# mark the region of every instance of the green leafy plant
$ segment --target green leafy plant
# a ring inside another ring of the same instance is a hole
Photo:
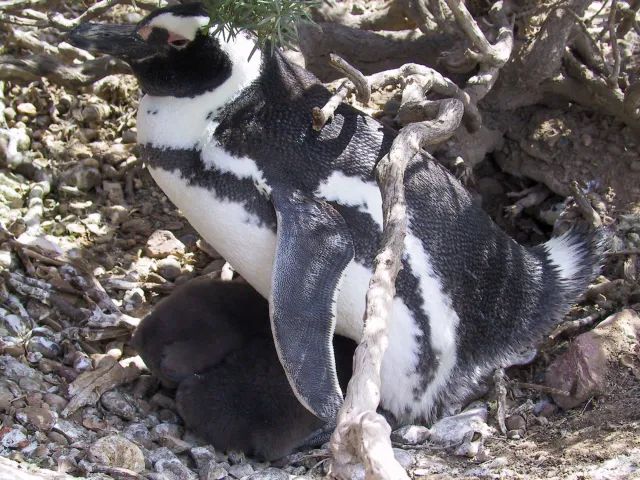
[[[269,44],[272,54],[276,47],[281,46],[291,47],[298,37],[296,24],[300,22],[316,25],[309,15],[309,8],[319,5],[321,0],[205,0],[203,2],[210,16],[210,23],[204,28],[208,30],[213,28],[213,35],[221,34],[226,41],[234,38],[241,31],[247,31],[257,37],[256,48],[252,51],[251,56],[258,48],[262,49]]]

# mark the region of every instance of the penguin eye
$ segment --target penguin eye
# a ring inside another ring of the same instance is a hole
[[[178,39],[168,42],[171,45],[177,47],[183,47],[187,45],[188,41],[187,39]]]
[[[182,48],[186,46],[189,42],[189,39],[188,39],[181,35],[171,32],[169,32],[169,36],[167,40],[166,39],[167,44],[177,48]]]

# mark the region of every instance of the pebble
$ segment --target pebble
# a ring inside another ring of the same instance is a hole
[[[158,461],[155,465],[155,470],[160,473],[162,473],[170,480],[197,480],[198,478],[196,474],[190,470],[176,458],[177,459],[163,460]]]
[[[0,443],[3,447],[12,448],[18,448],[22,446],[26,446],[26,442],[28,442],[25,431],[24,431],[23,427],[17,426],[11,427],[3,427],[0,431]]]
[[[631,350],[640,336],[640,317],[634,310],[626,309],[609,317],[592,330],[578,336],[569,346],[566,353],[555,359],[553,363],[549,366],[545,375],[545,383],[550,387],[571,392],[570,396],[560,395],[552,395],[554,402],[563,409],[568,409],[576,407],[593,396],[601,394],[607,391],[608,387],[607,381],[610,365],[615,364],[620,353]]]
[[[181,255],[185,253],[185,246],[174,235],[171,231],[165,230],[156,230],[149,238],[145,247],[145,253],[152,258],[165,258],[171,255]]]
[[[35,117],[37,114],[37,110],[35,106],[31,103],[22,103],[17,106],[17,112],[21,114],[26,115],[30,117]]]
[[[460,445],[464,440],[467,433],[472,432],[490,433],[490,428],[486,423],[488,416],[488,408],[483,402],[475,402],[470,405],[460,414],[444,418],[435,423],[430,429],[430,441],[444,445]]]
[[[90,432],[83,427],[77,424],[76,422],[64,419],[59,418],[53,428],[56,431],[63,434],[71,443],[82,442],[90,440],[91,436]]]
[[[136,416],[136,408],[125,396],[125,395],[117,390],[112,390],[103,394],[101,398],[101,404],[110,412],[126,420],[133,420]]]
[[[225,264],[226,263],[224,259],[216,259],[211,262],[203,269],[202,274],[203,275],[208,275],[214,273],[215,273],[219,276]]]
[[[391,433],[391,439],[392,441],[407,445],[415,445],[424,443],[429,437],[429,429],[423,426],[413,425],[407,425]]]
[[[393,450],[394,456],[396,460],[405,470],[409,468],[413,465],[414,461],[414,457],[408,452],[402,449],[394,448]]]
[[[191,444],[180,439],[172,436],[167,435],[159,439],[158,442],[160,445],[166,447],[174,453],[179,454],[189,450],[191,448]]]
[[[288,480],[289,476],[283,471],[276,468],[270,467],[263,470],[254,473],[245,478],[247,480]]]
[[[204,446],[202,447],[195,447],[191,448],[190,453],[196,464],[199,470],[203,468],[213,461],[214,463],[216,460],[216,454],[215,449],[211,446]]]
[[[46,358],[53,359],[59,356],[63,352],[59,344],[48,338],[40,336],[33,336],[27,344],[27,351],[32,352],[37,352],[41,354]]]
[[[167,280],[171,281],[176,279],[181,273],[182,268],[180,263],[176,257],[171,255],[166,258],[159,260],[157,264],[157,271],[161,276]]]
[[[18,384],[23,391],[28,392],[38,392],[44,389],[43,382],[30,378],[23,378],[18,381]]]
[[[128,209],[121,205],[114,205],[110,207],[106,207],[103,211],[109,217],[109,221],[116,226],[120,225],[129,220],[129,213]]]
[[[124,130],[122,134],[122,142],[125,144],[132,144],[136,143],[137,139],[137,132],[133,130]]]
[[[69,443],[66,437],[58,432],[53,431],[48,433],[48,437],[52,442],[57,444],[61,446],[67,446]]]
[[[102,187],[107,196],[108,200],[115,205],[124,205],[125,203],[124,191],[121,182],[109,182],[105,181],[102,183]]]
[[[248,463],[239,463],[230,467],[228,472],[230,476],[239,479],[252,474],[254,471],[253,467]]]
[[[180,438],[182,433],[182,429],[179,425],[172,423],[162,423],[152,428],[151,433],[151,438],[155,441],[157,441],[164,437],[169,436]]]
[[[526,430],[526,420],[520,415],[516,414],[510,416],[506,418],[505,423],[508,430]]]
[[[153,445],[153,441],[150,433],[148,428],[142,423],[131,423],[123,430],[123,435],[130,440],[140,444],[146,448],[150,449]]]
[[[177,456],[166,447],[160,447],[150,452],[148,458],[152,465],[155,465],[157,462],[165,460],[172,460],[177,459]]]
[[[4,268],[5,269],[10,269],[10,268],[12,264],[12,257],[10,252],[5,250],[1,250],[3,251],[0,251],[0,267]]]
[[[100,171],[94,167],[88,167],[82,164],[78,164],[70,169],[63,172],[59,178],[60,184],[77,188],[78,190],[86,192],[99,186],[102,180]]]
[[[202,467],[199,466],[199,474],[200,480],[220,480],[224,479],[227,475],[227,471],[223,468],[217,464],[216,460],[211,460]]]
[[[46,408],[29,406],[18,411],[17,415],[24,415],[24,423],[33,426],[34,429],[38,431],[47,432],[51,430],[56,423],[58,418],[56,413]]]
[[[134,443],[119,435],[111,435],[97,440],[89,449],[89,454],[92,460],[99,463],[114,467],[125,468],[138,473],[143,471],[145,467],[144,457],[142,451]]]
[[[4,317],[4,321],[2,324],[7,330],[10,335],[18,337],[24,337],[31,327],[28,320],[24,318],[14,314],[9,314]]]
[[[43,398],[43,401],[50,406],[50,409],[58,413],[62,411],[67,405],[68,401],[62,397],[56,394],[52,393],[46,393]]]

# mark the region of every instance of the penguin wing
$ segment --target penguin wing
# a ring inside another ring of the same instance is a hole
[[[304,196],[298,191],[288,188],[272,188],[271,197],[277,217],[277,244],[269,303],[272,330],[278,354],[290,384],[298,400],[310,411],[320,419],[333,423],[344,400],[337,378],[332,339],[335,331],[337,299],[343,272],[354,257],[354,249],[351,235],[343,218],[330,204]]]

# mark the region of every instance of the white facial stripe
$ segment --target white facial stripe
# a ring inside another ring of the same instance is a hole
[[[196,17],[190,16],[185,17],[177,16],[172,13],[164,13],[154,18],[149,22],[148,26],[152,28],[162,28],[167,30],[172,33],[177,34],[191,41],[195,38],[199,29],[205,26],[209,23],[209,18],[205,16],[200,16]]]
[[[346,206],[357,206],[359,211],[369,214],[382,231],[383,220],[382,203],[381,195],[378,185],[372,182],[363,182],[360,178],[347,176],[341,172],[337,171],[332,173],[330,177],[321,183],[314,195],[328,201],[334,201]]]

